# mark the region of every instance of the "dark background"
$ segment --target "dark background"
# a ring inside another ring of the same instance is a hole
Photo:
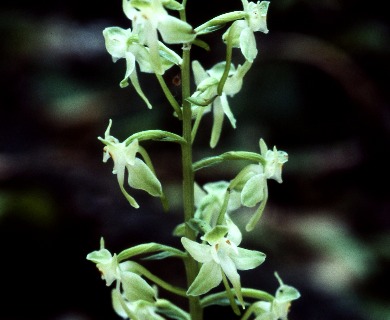
[[[179,124],[159,90],[158,83],[153,75],[140,75],[141,84],[154,106],[152,111],[147,110],[133,88],[119,89],[119,82],[126,71],[123,59],[114,65],[104,46],[102,30],[109,26],[131,27],[123,13],[120,0],[110,3],[67,1],[34,2],[22,1],[2,1],[0,15],[1,50],[0,55],[0,208],[1,288],[0,319],[34,319],[83,320],[117,319],[110,306],[110,291],[101,280],[95,266],[84,257],[98,248],[101,235],[112,252],[119,252],[129,246],[149,240],[179,246],[179,240],[171,237],[171,231],[180,220],[180,171],[179,148],[165,143],[145,143],[171,204],[170,212],[162,213],[158,199],[147,197],[144,192],[131,191],[141,206],[139,210],[132,209],[121,195],[115,176],[111,175],[112,163],[102,164],[102,145],[95,137],[103,136],[110,117],[114,122],[112,134],[121,139],[140,130],[160,128],[180,133]],[[269,35],[256,33],[259,55],[245,81],[243,90],[229,101],[239,126],[234,130],[226,123],[221,141],[215,151],[208,150],[211,115],[205,117],[195,144],[195,159],[236,149],[258,152],[258,140],[262,136],[271,148],[273,144],[289,153],[289,162],[285,165],[282,185],[269,181],[270,201],[261,222],[252,233],[244,234],[243,246],[267,253],[267,261],[256,270],[241,273],[243,286],[252,286],[274,292],[278,285],[272,273],[277,270],[285,282],[298,288],[303,296],[292,305],[291,320],[322,319],[390,320],[389,294],[386,283],[390,262],[390,231],[387,154],[389,145],[389,59],[390,55],[388,13],[384,2],[342,0],[338,1],[281,0],[271,2],[268,18]],[[195,26],[220,13],[241,9],[240,1],[209,1],[205,3],[188,0],[188,21]],[[220,41],[221,31],[202,38],[212,46],[210,54],[194,47],[193,58],[199,59],[206,68],[223,59],[224,47]],[[199,172],[198,183],[232,178],[242,164],[230,163]],[[147,263],[157,274],[180,285],[184,275],[180,262],[167,260],[163,264]],[[215,308],[206,311],[207,318],[230,319],[225,309]],[[172,82],[179,70],[173,68],[165,76],[175,94],[179,97],[179,90]],[[247,213],[231,215],[238,224],[246,223]],[[234,56],[235,64],[243,62],[237,49]],[[170,297],[161,289],[160,297]]]

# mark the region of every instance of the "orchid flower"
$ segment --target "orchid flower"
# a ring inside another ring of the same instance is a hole
[[[163,74],[164,70],[162,66],[159,51],[158,30],[161,35],[163,42],[170,44],[175,44],[188,43],[194,40],[196,35],[191,25],[179,19],[168,14],[161,0],[123,0],[123,10],[125,14],[132,22],[133,29],[139,36],[140,43],[147,45],[150,50],[151,59],[154,65],[156,73]],[[169,8],[169,1],[163,1]]]
[[[138,62],[141,72],[152,73],[156,72],[156,65],[149,49],[139,42],[139,37],[135,32],[130,29],[123,29],[119,27],[111,27],[104,29],[103,34],[107,51],[110,53],[114,62],[122,58],[126,59],[126,71],[124,79],[119,83],[122,88],[128,86],[128,79],[129,79],[137,92],[150,109],[152,107],[142,90],[139,83],[136,68],[136,62]],[[160,42],[157,43],[159,54],[163,54],[163,57],[158,56],[158,67],[164,72],[175,64],[180,66],[182,59],[176,53],[168,48]]]
[[[97,267],[101,274],[102,279],[106,281],[106,285],[109,286],[116,280],[121,280],[121,274],[116,254],[112,255],[108,250],[104,248],[104,245],[102,245],[101,249],[97,251],[94,251],[88,254],[86,258],[91,261],[95,263]]]
[[[193,106],[193,116],[201,116],[204,112],[208,112],[212,109],[214,118],[210,142],[210,145],[213,149],[217,144],[221,134],[224,117],[225,114],[230,122],[233,128],[236,128],[236,120],[230,108],[227,97],[228,96],[232,97],[240,91],[242,87],[244,77],[249,68],[239,65],[236,70],[233,64],[231,65],[228,77],[224,86],[222,94],[219,97],[217,93],[219,82],[224,72],[225,66],[225,62],[222,62],[215,65],[210,69],[206,71],[196,59],[192,64],[195,81],[197,88],[193,95],[191,96],[190,101],[199,101],[199,103],[206,103],[209,101],[213,100],[212,104],[205,107],[197,105]]]
[[[138,204],[133,197],[128,194],[124,187],[124,179],[126,168],[128,173],[128,183],[130,187],[147,191],[151,196],[162,197],[162,189],[161,184],[151,169],[140,159],[136,157],[139,147],[137,139],[133,140],[130,144],[126,145],[126,142],[119,142],[119,140],[110,135],[110,129],[113,121],[110,119],[109,124],[106,130],[104,139],[100,137],[98,139],[105,144],[103,158],[103,162],[107,162],[110,157],[113,159],[114,165],[112,173],[117,175],[119,185],[122,192],[131,205],[135,208],[139,208]]]
[[[194,217],[201,219],[208,223],[212,226],[215,226],[219,215],[222,208],[226,192],[230,182],[224,181],[219,181],[205,184],[202,189],[195,183],[195,203],[196,211]],[[230,195],[226,213],[228,213],[235,210],[239,208],[241,204],[240,201],[240,196],[238,192],[234,192]]]
[[[279,183],[282,183],[281,173],[283,164],[288,161],[288,154],[283,151],[278,151],[274,145],[274,149],[270,151],[262,138],[260,141],[260,146],[261,154],[264,158],[266,163],[264,170],[265,177],[268,179],[273,179]]]
[[[247,13],[245,20],[238,20],[234,22],[224,34],[222,37],[226,43],[229,39],[232,43],[233,47],[240,48],[246,60],[252,63],[256,57],[258,52],[254,32],[260,31],[264,33],[268,33],[267,23],[266,20],[269,3],[269,1],[248,2],[247,0],[242,0],[244,12]]]
[[[293,287],[284,284],[276,272],[275,274],[276,278],[277,278],[280,285],[276,292],[275,298],[272,302],[260,301],[255,303],[254,310],[257,315],[255,320],[288,320],[288,313],[291,305],[291,301],[298,299],[300,295],[299,291]]]
[[[228,218],[226,220],[227,225],[226,229],[216,227],[202,237],[209,244],[201,244],[184,237],[180,238],[184,247],[194,259],[202,264],[201,268],[197,276],[189,288],[187,294],[193,296],[197,296],[208,292],[220,284],[223,278],[224,273],[234,287],[236,296],[243,307],[244,303],[241,291],[241,285],[240,276],[236,270],[247,270],[255,268],[265,261],[265,254],[258,251],[244,249],[238,247],[242,239],[241,233],[237,226]]]
[[[268,192],[267,179],[273,179],[280,183],[282,183],[281,173],[283,164],[288,161],[288,154],[283,151],[278,151],[274,145],[274,149],[270,151],[262,138],[259,143],[260,147],[261,155],[264,159],[264,163],[255,164],[251,164],[245,167],[230,183],[231,188],[241,193],[241,204],[247,207],[253,207],[259,203],[261,203],[257,210],[252,216],[246,227],[246,231],[251,231],[260,218],[265,207],[266,202],[268,198]]]

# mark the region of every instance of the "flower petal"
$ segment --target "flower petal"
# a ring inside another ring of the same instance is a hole
[[[220,102],[220,97],[218,97],[214,100],[213,109],[213,123],[211,136],[210,143],[210,147],[213,148],[216,146],[219,140],[221,134],[224,116],[224,113],[223,108]]]
[[[131,29],[126,30],[119,27],[108,27],[103,30],[103,34],[105,41],[105,45],[108,52],[112,57],[114,62],[121,58],[125,57],[127,46],[127,41],[131,33]]]
[[[244,306],[244,303],[243,298],[241,292],[241,288],[240,275],[238,274],[236,266],[234,262],[231,257],[225,254],[219,254],[220,264],[223,271],[233,286],[234,289],[237,297],[242,306]]]
[[[150,195],[158,197],[162,195],[162,188],[160,182],[155,175],[151,170],[143,161],[138,158],[134,158],[134,165],[127,165],[128,173],[128,182],[131,187],[142,190],[147,191]]]
[[[220,284],[222,280],[221,268],[218,264],[213,261],[211,261],[203,264],[201,268],[199,273],[189,288],[186,294],[193,296],[197,296],[208,292]]]
[[[201,244],[184,237],[182,237],[181,240],[183,246],[195,260],[202,263],[206,263],[212,260],[212,258],[210,250],[211,247],[209,245]]]
[[[241,197],[242,204],[247,207],[252,207],[256,205],[258,203],[263,200],[264,196],[264,187],[266,182],[265,175],[263,174],[256,174],[250,178],[244,186],[242,190]]]
[[[247,60],[252,63],[256,57],[258,52],[257,48],[256,41],[253,31],[248,27],[244,29],[243,29],[240,36],[240,47],[243,54],[246,59]]]
[[[153,302],[154,301],[155,293],[154,289],[138,274],[132,272],[124,271],[121,275],[121,280],[125,296],[126,296],[127,300],[131,301],[142,300]]]
[[[238,252],[238,255],[232,255],[231,257],[235,264],[238,270],[247,270],[254,269],[265,261],[266,255],[263,253],[258,251],[245,249],[243,248],[237,248]]]
[[[168,15],[164,16],[159,22],[157,27],[161,35],[164,42],[170,44],[186,43],[194,41],[196,35],[191,25],[175,17]]]

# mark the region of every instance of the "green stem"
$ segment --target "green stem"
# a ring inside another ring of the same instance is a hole
[[[234,297],[234,293],[233,293],[231,288],[230,287],[227,279],[225,273],[224,273],[221,268],[222,277],[224,286],[225,286],[226,294],[229,300],[231,306],[235,314],[239,316],[241,315],[241,313],[238,306],[237,305]]]
[[[235,20],[241,19],[247,16],[247,13],[243,11],[234,11],[228,13],[222,14],[206,22],[199,26],[194,29],[196,33],[200,34],[204,33],[208,33],[208,29],[213,30],[217,27],[225,25],[225,24]]]
[[[216,165],[226,160],[247,160],[263,164],[264,165],[265,164],[265,160],[263,156],[259,155],[258,153],[242,151],[231,151],[222,154],[218,156],[216,156],[205,158],[195,163],[194,163],[193,167],[194,171],[200,170],[200,169],[214,165]]]
[[[271,302],[274,300],[274,296],[264,291],[248,288],[242,288],[241,291],[243,297],[254,299],[258,300]],[[202,308],[203,307],[207,307],[212,305],[216,302],[221,301],[221,299],[226,298],[227,294],[226,291],[208,295],[204,297],[201,301]],[[230,289],[233,291],[234,293],[234,289]]]
[[[219,82],[217,90],[218,95],[220,96],[222,95],[224,86],[229,75],[230,70],[231,66],[232,51],[233,47],[232,36],[234,29],[234,27],[230,27],[228,33],[226,47],[226,62],[224,72]]]
[[[228,189],[225,193],[224,199],[219,215],[218,214],[217,225],[218,225],[222,224],[225,218],[225,214],[226,214],[229,201],[230,197],[230,190]]]
[[[139,132],[138,132],[132,135],[125,140],[125,144],[128,145],[134,140],[137,139],[140,141],[151,140],[164,141],[171,142],[184,143],[186,142],[182,137],[171,132],[166,131],[162,130],[147,130]],[[99,140],[105,140],[101,138]]]
[[[168,310],[169,310],[171,315],[172,314],[178,316],[178,320],[179,319],[191,320],[189,314],[177,306],[173,304],[169,301],[164,299],[159,299],[156,301],[156,305],[159,309]]]
[[[117,257],[119,263],[123,261],[127,260],[135,256],[140,255],[148,254],[158,252],[163,252],[168,253],[170,257],[186,258],[187,255],[183,252],[173,247],[152,242],[138,245],[124,250],[119,253]]]
[[[256,308],[256,305],[254,304],[252,304],[246,311],[243,316],[240,320],[248,320],[249,318],[252,314]]]
[[[167,99],[175,111],[180,121],[182,118],[182,112],[178,103],[172,94],[167,85],[162,75],[160,75],[156,73],[156,76],[165,95]]]
[[[150,280],[162,288],[170,292],[183,297],[187,297],[186,292],[186,290],[181,288],[176,287],[170,284],[158,277],[153,274],[148,270],[141,265],[135,262],[131,261],[131,270],[142,275]]]
[[[182,122],[183,138],[187,142],[181,145],[182,155],[183,187],[183,200],[184,222],[187,222],[194,217],[194,173],[192,165],[192,138],[191,134],[192,130],[192,115],[191,104],[186,100],[190,95],[190,44],[183,44],[183,57],[181,73],[182,85],[182,115],[183,117]],[[188,256],[184,261],[185,265],[188,288],[192,284],[199,271],[197,262],[192,257]],[[199,297],[195,297],[189,296],[189,306],[191,318],[193,320],[203,320],[203,311],[200,305],[200,301]],[[196,236],[195,232],[186,223],[185,232],[185,236],[191,240],[195,240]],[[180,19],[186,22],[185,9],[180,12]],[[183,0],[182,6],[185,7],[187,0]]]

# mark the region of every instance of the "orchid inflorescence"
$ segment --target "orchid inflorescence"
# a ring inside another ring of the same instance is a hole
[[[268,179],[282,184],[282,167],[288,160],[288,154],[275,148],[269,149],[263,139],[259,139],[259,152],[230,151],[196,161],[192,161],[192,147],[202,118],[210,112],[214,116],[209,145],[212,149],[216,147],[222,135],[224,117],[227,117],[232,127],[236,128],[236,120],[229,100],[241,91],[245,76],[249,72],[258,53],[255,32],[269,33],[266,22],[269,1],[250,2],[242,0],[242,10],[224,13],[195,28],[186,21],[186,0],[181,3],[174,0],[123,0],[123,10],[127,18],[131,20],[131,28],[109,27],[103,30],[106,48],[114,62],[123,58],[126,62],[125,76],[120,82],[120,87],[127,87],[130,83],[150,110],[153,106],[138,81],[138,71],[155,75],[169,103],[173,109],[173,115],[183,123],[183,135],[161,130],[148,130],[133,134],[121,142],[111,134],[111,118],[103,137],[98,138],[104,145],[102,162],[113,161],[113,173],[117,178],[120,189],[131,206],[138,209],[140,205],[126,188],[139,189],[161,199],[165,209],[167,200],[160,181],[148,153],[142,145],[143,141],[151,140],[177,143],[181,146],[183,169],[183,201],[184,221],[173,230],[173,235],[180,237],[183,248],[179,249],[156,243],[141,244],[124,250],[118,254],[113,254],[107,249],[102,238],[100,249],[87,255],[87,259],[94,262],[107,286],[112,286],[112,302],[115,312],[123,318],[136,319],[171,319],[202,320],[203,309],[211,305],[229,305],[238,316],[245,309],[242,319],[286,319],[291,302],[299,297],[299,292],[294,288],[283,283],[279,275],[275,273],[280,285],[275,296],[260,290],[242,287],[239,271],[254,269],[265,261],[266,255],[259,251],[242,248],[243,234],[233,218],[241,208],[250,208],[254,211],[247,222],[245,229],[248,233],[253,230],[262,216],[268,197]],[[160,260],[173,257],[182,259],[186,267],[188,285],[186,289],[174,286],[152,273],[135,260],[149,254],[148,259]],[[207,69],[197,59],[190,62],[189,51],[193,45],[209,50],[209,45],[201,39],[202,35],[217,31],[226,27],[220,41],[226,46],[226,59]],[[230,180],[209,182],[201,186],[194,179],[196,172],[232,160],[249,162]],[[181,71],[183,97],[180,103],[170,91],[164,79],[165,72],[172,67],[179,67]],[[157,288],[161,288],[189,300],[189,312],[171,301],[159,298]],[[240,49],[243,63],[235,65],[232,61],[232,53],[235,48]],[[181,44],[182,57],[166,45]],[[192,66],[195,89],[191,94],[189,75]],[[220,293],[214,290],[222,284],[224,289]],[[170,13],[177,12],[178,17]]]

